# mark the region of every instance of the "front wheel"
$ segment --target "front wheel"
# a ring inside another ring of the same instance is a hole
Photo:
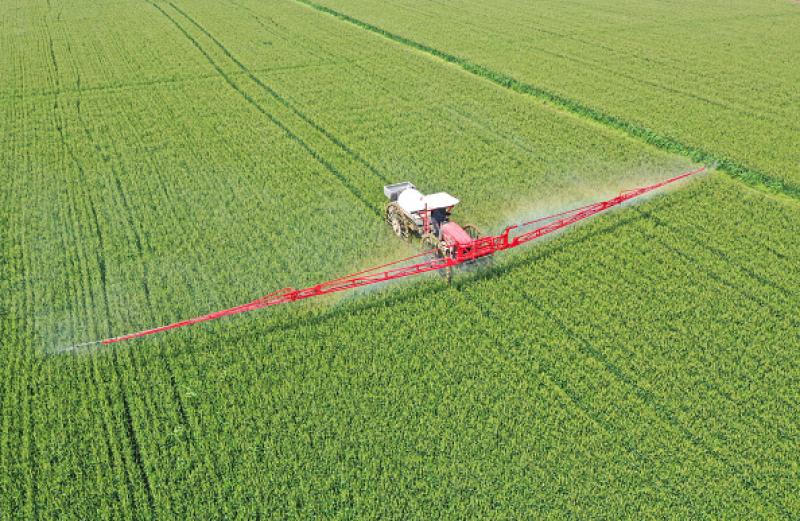
[[[477,239],[481,237],[480,231],[478,227],[472,224],[468,224],[463,227],[464,231],[468,234],[471,239],[473,240]]]
[[[468,262],[468,265],[473,266],[480,269],[484,269],[493,266],[493,255],[487,255]],[[472,224],[468,224],[463,227],[465,231],[473,241],[480,238],[482,235],[478,227]]]
[[[431,234],[426,234],[421,241],[421,250],[424,252],[430,252],[430,260],[445,259],[445,253],[443,250],[442,242],[433,235]],[[437,273],[449,284],[452,279],[452,266],[447,266],[447,267],[437,270]]]
[[[440,241],[430,234],[426,234],[428,235],[423,236],[420,243],[420,248],[422,252],[431,252],[434,258],[441,258]]]

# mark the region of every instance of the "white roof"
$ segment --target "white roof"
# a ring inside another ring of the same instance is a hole
[[[441,192],[424,196],[423,203],[429,210],[453,206],[459,203],[458,199],[445,192]]]
[[[459,200],[449,194],[442,192],[425,196],[417,190],[412,188],[409,188],[402,191],[397,198],[397,202],[406,213],[412,214],[417,213],[426,209],[431,210],[453,206],[459,203]]]

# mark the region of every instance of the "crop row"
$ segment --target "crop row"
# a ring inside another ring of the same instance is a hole
[[[685,161],[423,57],[290,1],[275,12],[243,0],[231,6],[185,1],[106,6],[83,3],[55,12],[2,5],[0,28],[15,27],[25,42],[0,58],[0,73],[27,63],[24,74],[0,74],[2,125],[0,219],[0,290],[0,510],[24,517],[207,517],[376,514],[400,517],[551,514],[746,517],[797,512],[793,469],[794,337],[797,241],[790,226],[798,217],[791,207],[713,175],[638,208],[626,208],[530,250],[500,259],[488,275],[463,275],[448,289],[435,279],[341,299],[266,311],[113,348],[48,355],[52,347],[100,338],[241,302],[286,285],[303,285],[404,253],[379,218],[382,182],[410,179],[426,190],[448,189],[464,200],[458,216],[488,228],[604,195],[682,169]]]

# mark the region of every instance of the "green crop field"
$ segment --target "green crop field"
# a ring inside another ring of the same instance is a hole
[[[800,514],[800,180],[799,5],[789,2],[592,2],[300,0],[150,1],[8,0],[0,4],[0,477],[0,519],[446,518],[797,518]],[[549,239],[498,255],[490,269],[456,274],[450,286],[435,275],[283,306],[105,347],[70,347],[238,305],[285,286],[303,287],[418,251],[397,239],[383,220],[383,184],[411,180],[425,192],[448,191],[462,200],[453,218],[494,233],[518,221],[586,204],[702,165],[717,165],[706,174],[570,228]]]

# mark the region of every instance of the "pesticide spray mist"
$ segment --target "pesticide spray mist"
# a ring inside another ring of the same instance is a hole
[[[610,206],[622,204],[625,200],[636,197],[638,204],[642,201],[641,193],[654,194],[656,189],[685,178],[701,170],[697,169],[669,177],[660,172],[648,169],[629,171],[619,177],[613,183],[606,180],[582,182],[574,180],[563,182],[555,189],[551,189],[552,195],[539,198],[535,204],[518,203],[504,206],[509,209],[497,216],[498,226],[489,232],[495,234],[511,223],[531,220],[540,216],[553,214],[582,207],[589,202],[594,210],[578,218],[583,219],[605,210]],[[381,223],[380,235],[367,243],[374,246],[371,251],[379,253],[357,263],[374,276],[368,279],[359,270],[346,276],[347,293],[338,293],[316,303],[312,302],[296,311],[288,319],[295,322],[311,315],[326,314],[331,306],[358,298],[386,287],[387,280],[398,274],[386,271],[404,266],[412,269],[403,271],[401,277],[409,277],[407,284],[415,284],[418,278],[411,282],[410,275],[418,275],[416,263],[425,263],[426,252],[421,252],[411,244],[398,241],[387,227]],[[234,307],[184,321],[124,335],[109,341],[127,340],[193,324],[287,302],[257,301],[253,303]],[[322,290],[324,285],[341,284],[338,278],[320,284],[315,282],[303,292],[291,292],[298,300],[330,293]],[[91,341],[71,346],[61,352],[80,350],[100,343]],[[516,246],[540,236],[528,235],[526,240],[502,247],[494,246],[490,253]],[[564,217],[559,226],[549,229],[548,233],[575,223]],[[637,189],[626,196],[615,200],[616,196],[628,188]]]
[[[507,210],[501,212],[495,225],[489,231],[497,234],[510,224],[526,222],[548,215],[554,214],[612,198],[626,190],[659,182],[675,173],[689,169],[692,165],[682,160],[656,167],[644,166],[615,172],[613,176],[564,175],[560,174],[558,179],[547,185],[547,190],[528,199],[508,202]],[[670,189],[666,188],[637,197],[634,201],[621,205],[620,209],[631,204],[639,204]]]

